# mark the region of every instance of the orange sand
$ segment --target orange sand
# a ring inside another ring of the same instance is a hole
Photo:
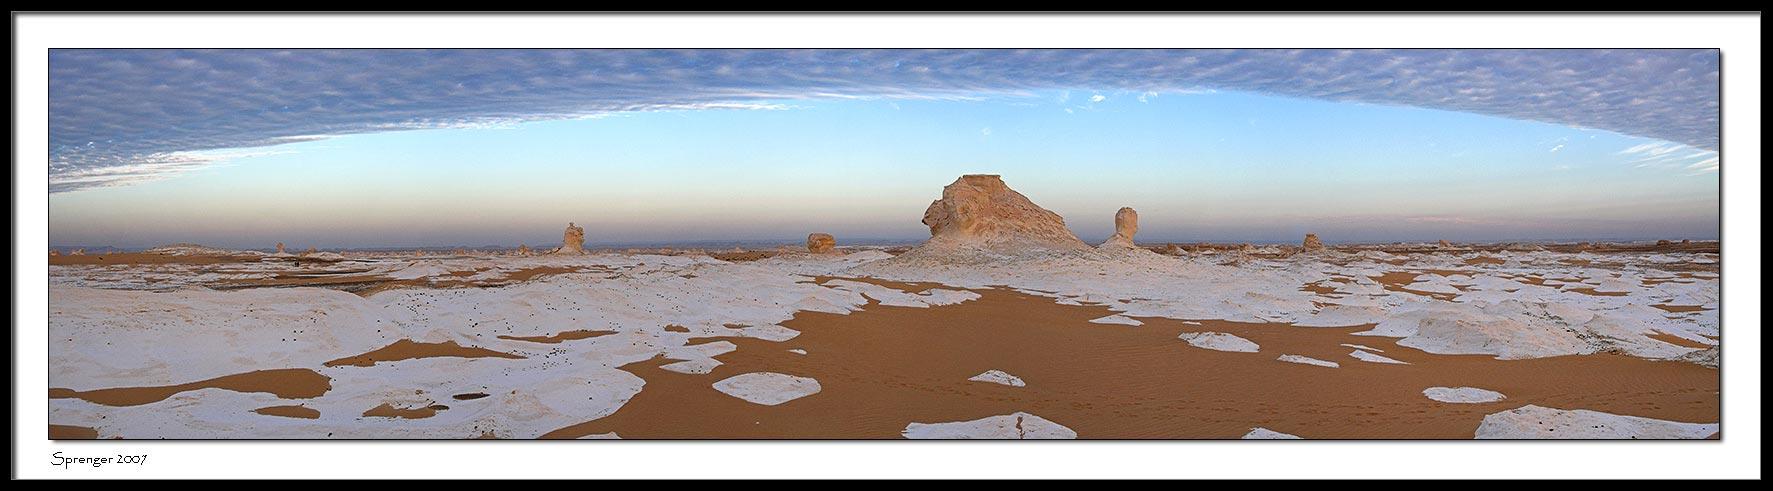
[[[97,429],[79,426],[50,424],[48,430],[48,438],[52,440],[97,439],[98,435]]]
[[[285,399],[298,398],[313,398],[323,395],[331,389],[331,379],[310,369],[273,369],[232,375],[196,382],[171,386],[111,388],[81,392],[63,388],[49,388],[49,398],[79,398],[93,403],[112,406],[134,406],[161,401],[182,392],[207,388],[216,388],[240,392],[266,392]]]
[[[317,410],[298,405],[286,405],[284,406],[274,406],[256,409],[253,412],[260,414],[293,418],[310,419],[318,419],[321,413]]]
[[[468,358],[495,357],[521,360],[523,356],[476,347],[462,347],[454,341],[438,343],[421,343],[403,339],[382,348],[360,355],[337,359],[324,363],[327,367],[346,366],[368,367],[380,362],[389,362],[420,358],[441,357],[461,357]]]
[[[616,333],[616,331],[600,330],[575,330],[562,332],[551,336],[515,336],[501,335],[497,338],[512,340],[551,344],[555,344],[567,341],[591,338]]]
[[[1693,422],[1719,422],[1719,371],[1691,364],[1651,361],[1609,354],[1503,361],[1480,355],[1433,355],[1396,345],[1394,339],[1349,335],[1371,327],[1318,328],[1208,321],[1198,326],[1167,319],[1146,318],[1143,327],[1103,326],[1086,321],[1114,313],[1103,307],[1057,305],[1050,299],[1004,290],[978,290],[982,299],[929,309],[872,305],[848,315],[802,312],[783,325],[803,334],[783,344],[748,338],[726,338],[740,349],[718,357],[724,364],[705,375],[678,374],[657,367],[673,361],[659,358],[623,367],[647,380],[644,390],[613,415],[552,431],[545,438],[567,438],[614,431],[626,438],[897,438],[907,423],[961,421],[1025,410],[1076,430],[1080,438],[1235,438],[1257,426],[1310,438],[1471,438],[1484,415],[1529,404]],[[716,392],[710,384],[736,374],[767,371],[817,378],[824,391],[776,406],[756,405]],[[1190,347],[1175,336],[1192,331],[1229,332],[1261,344],[1261,353],[1228,353]],[[1508,400],[1482,404],[1444,404],[1427,399],[1420,391],[1433,386],[1472,386],[1503,392]],[[1384,355],[1413,365],[1374,364],[1354,360],[1340,343],[1362,344],[1386,350]],[[965,380],[991,368],[1024,378],[1028,387],[1017,388]],[[1296,354],[1342,363],[1336,369],[1277,362],[1279,354]]]
[[[388,403],[384,403],[363,413],[362,417],[381,417],[411,419],[422,419],[434,416],[438,411],[447,410],[449,406],[439,405],[434,405],[416,408],[397,408]]]

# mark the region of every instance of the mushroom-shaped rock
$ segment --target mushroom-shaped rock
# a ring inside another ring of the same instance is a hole
[[[569,221],[569,225],[566,229],[563,238],[563,245],[559,248],[553,251],[553,254],[572,255],[581,255],[585,254],[582,248],[584,240],[584,229]]]
[[[1098,247],[1134,247],[1133,239],[1138,230],[1138,213],[1130,207],[1123,207],[1116,212],[1115,219],[1115,233]]]
[[[519,255],[529,256],[532,252],[532,250],[528,248],[526,244],[520,244],[519,248],[516,250]]]
[[[1307,233],[1302,244],[1303,249],[1307,251],[1321,250],[1326,249],[1324,245],[1314,233]]]
[[[1438,242],[1438,247],[1445,249],[1452,249],[1454,245],[1443,239]]]
[[[836,247],[835,239],[832,235],[823,233],[813,233],[808,235],[807,240],[807,248],[809,252],[818,253],[830,252]]]
[[[280,242],[276,244],[277,254],[286,254],[285,247],[284,243]]]
[[[933,202],[926,210],[922,223],[930,228],[932,238],[919,248],[965,248],[1000,253],[1020,253],[1032,250],[1075,250],[1089,247],[1068,230],[1060,216],[1033,203],[1025,196],[1009,188],[998,175],[965,175],[943,189],[942,198]]]

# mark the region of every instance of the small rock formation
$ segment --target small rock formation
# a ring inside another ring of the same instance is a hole
[[[68,254],[74,256],[81,256],[85,255],[84,249],[75,249]]]
[[[563,245],[552,252],[553,254],[572,255],[584,255],[585,253],[582,248],[584,240],[584,229],[569,221],[569,225],[566,229],[563,238]]]
[[[284,243],[280,242],[276,244],[277,252],[279,254],[286,254],[285,247]]]
[[[1672,242],[1669,240],[1659,240],[1656,242],[1656,246],[1661,247],[1667,247],[1672,245]]]
[[[310,255],[314,254],[318,252],[317,249],[313,248],[309,248],[302,254],[305,255]]]
[[[1325,247],[1315,234],[1309,232],[1305,237],[1302,246],[1305,251],[1323,250]]]
[[[49,252],[49,256],[53,257],[60,256],[61,254],[59,250],[55,249],[50,249]]]
[[[807,238],[807,248],[810,253],[823,253],[832,251],[835,246],[835,239],[832,235],[823,233],[811,233]]]
[[[532,251],[524,244],[520,244],[519,248],[516,250],[519,255],[527,256],[532,254]]]
[[[1438,247],[1445,249],[1452,249],[1454,245],[1443,239],[1439,241]]]
[[[1066,228],[1062,217],[1033,203],[1023,195],[1009,188],[998,175],[964,175],[944,189],[942,198],[935,201],[927,208],[922,222],[931,229],[932,238],[919,248],[965,248],[997,253],[1020,253],[1032,250],[1075,250],[1089,248]]]
[[[1138,213],[1130,207],[1123,207],[1116,212],[1115,219],[1115,225],[1116,231],[1112,236],[1099,246],[1104,248],[1117,246],[1126,247],[1134,246],[1133,239],[1138,230]]]
[[[1691,244],[1691,240],[1689,239],[1682,239],[1679,243],[1682,245],[1689,245]]]

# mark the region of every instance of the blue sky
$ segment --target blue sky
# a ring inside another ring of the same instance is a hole
[[[961,173],[995,173],[1036,202],[1059,213],[1086,240],[1107,236],[1115,209],[1130,205],[1141,211],[1141,240],[1291,242],[1311,231],[1330,241],[1717,238],[1718,203],[1716,136],[1684,134],[1691,108],[1670,108],[1671,101],[1705,101],[1705,94],[1685,94],[1681,80],[1635,80],[1642,92],[1622,100],[1680,131],[1644,135],[1629,124],[1601,130],[1576,123],[1583,111],[1560,110],[1526,117],[1504,111],[1434,109],[1349,95],[1318,54],[1254,56],[1323,93],[1169,87],[1105,75],[1070,79],[1012,71],[979,75],[936,51],[903,56],[954,74],[858,87],[841,76],[811,76],[858,62],[824,62],[770,52],[629,70],[695,80],[693,96],[614,103],[610,94],[658,87],[658,78],[578,81],[612,90],[593,102],[547,81],[558,101],[511,98],[508,111],[485,112],[447,91],[407,97],[397,85],[365,98],[339,87],[276,80],[262,52],[187,55],[200,65],[243,56],[261,65],[244,83],[265,93],[179,95],[157,102],[152,93],[185,83],[146,84],[146,102],[107,112],[100,102],[135,91],[64,88],[63,108],[76,99],[94,104],[56,119],[57,58],[52,56],[52,142],[50,223],[52,244],[142,246],[179,242],[258,248],[279,242],[320,248],[550,243],[569,220],[586,227],[592,243],[786,239],[821,230],[843,238],[916,239],[928,234],[918,221],[924,207]],[[190,67],[154,51],[62,56],[67,65],[111,67],[138,83],[166,70],[140,66]],[[778,67],[793,57],[800,75],[791,83],[738,85],[715,78],[746,62]],[[1527,84],[1438,79],[1431,92],[1534,90]],[[1622,87],[1577,86],[1537,90],[1611,94]],[[1656,53],[1652,64],[1682,64],[1692,53]],[[275,114],[240,110],[248,100],[276,103]],[[1509,57],[1483,51],[1471,73]],[[458,80],[462,91],[512,78]],[[1617,69],[1586,77],[1601,85],[1618,82]],[[281,104],[316,99],[304,116]],[[508,85],[489,93],[540,91]],[[1393,81],[1349,87],[1414,85]],[[423,55],[402,63],[429,64]],[[226,68],[207,72],[227,80]]]

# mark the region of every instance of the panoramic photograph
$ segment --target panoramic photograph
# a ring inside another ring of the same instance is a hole
[[[1220,440],[1723,439],[1719,49],[69,49],[48,49],[48,246],[47,295],[47,386],[47,419],[49,440],[459,440],[463,439],[878,440],[967,439]]]

